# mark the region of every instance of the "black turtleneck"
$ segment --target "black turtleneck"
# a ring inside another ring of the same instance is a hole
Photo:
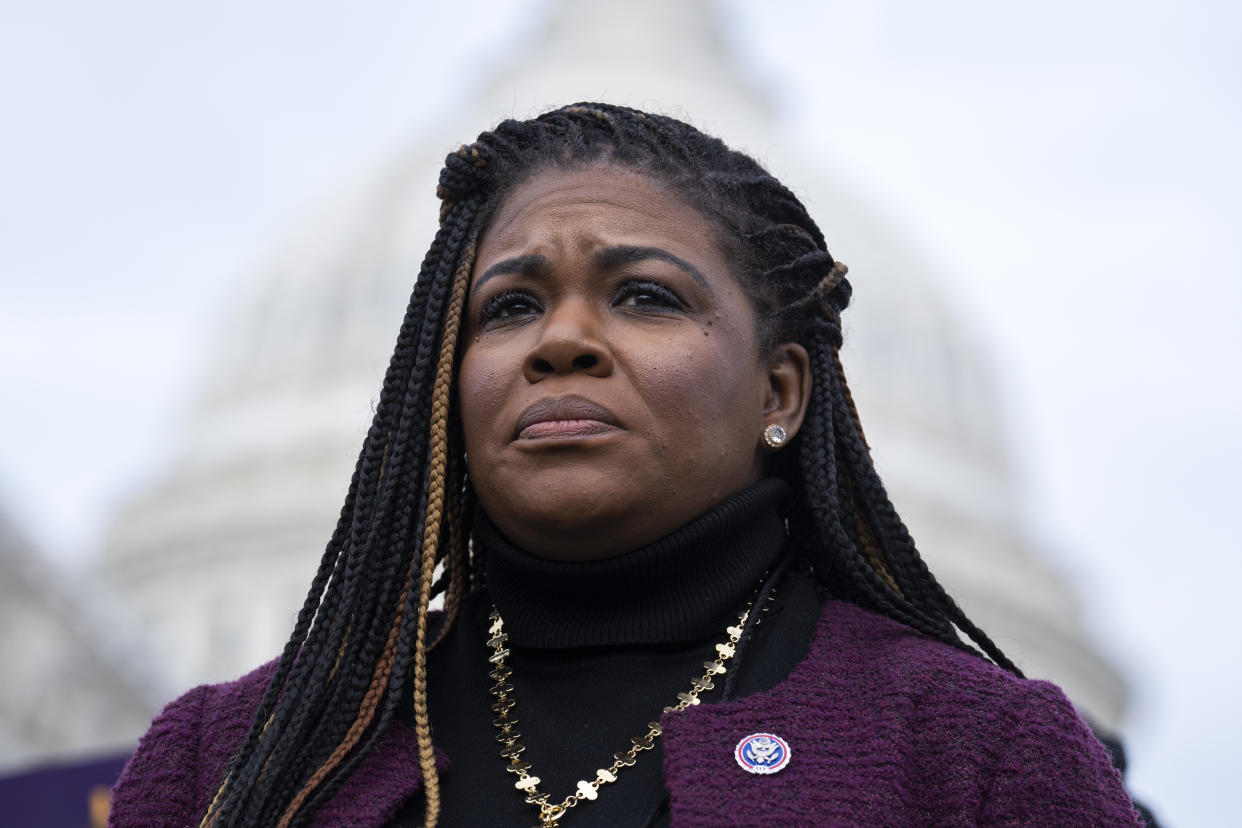
[[[530,825],[537,822],[537,809],[527,803],[504,768],[492,723],[487,637],[488,615],[494,602],[504,620],[521,743],[543,790],[557,803],[627,746],[697,676],[766,574],[778,566],[784,542],[784,523],[780,510],[789,493],[785,482],[771,478],[729,499],[665,538],[631,553],[585,564],[541,559],[512,546],[483,514],[474,533],[486,551],[486,586],[466,597],[457,625],[429,658],[429,701],[434,743],[448,755],[452,765],[441,773],[442,825]],[[749,695],[777,684],[805,654],[819,610],[813,583],[806,573],[788,572],[776,586],[752,638],[728,667],[737,673],[733,697]],[[641,753],[635,766],[620,770],[617,782],[601,787],[597,801],[580,803],[562,821],[567,826],[646,826],[667,824],[667,796],[662,783],[662,751],[658,739],[656,749]],[[421,825],[422,796],[409,801],[390,826]],[[701,696],[706,704],[720,700],[724,681],[717,681],[716,689]]]

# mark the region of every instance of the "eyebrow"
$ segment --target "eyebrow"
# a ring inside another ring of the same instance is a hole
[[[661,248],[646,246],[623,245],[604,248],[594,254],[594,264],[604,270],[626,264],[653,259],[667,262],[684,271],[708,293],[714,295],[712,288],[701,272],[689,262]],[[538,254],[529,254],[499,261],[488,268],[475,280],[472,290],[476,291],[489,280],[497,276],[509,274],[540,277],[547,273],[550,263],[545,256]]]
[[[695,266],[683,259],[661,248],[642,246],[616,246],[606,248],[597,252],[594,257],[596,265],[602,269],[610,268],[625,264],[652,259],[668,262],[685,272],[710,294],[714,293],[707,280]]]
[[[475,281],[472,290],[476,291],[489,280],[497,276],[506,274],[523,275],[541,275],[547,272],[549,263],[546,257],[538,254],[530,254],[500,261],[486,269]]]

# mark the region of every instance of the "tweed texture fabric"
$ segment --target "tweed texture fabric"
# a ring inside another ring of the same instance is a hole
[[[903,625],[840,602],[827,603],[808,656],[785,681],[768,691],[722,705],[705,705],[665,719],[665,773],[673,825],[724,825],[749,824],[859,826],[959,826],[978,825],[1133,826],[1141,823],[1105,751],[1058,687],[1047,682],[1019,679],[971,655],[926,639]],[[754,732],[772,732],[788,741],[792,758],[786,769],[775,775],[750,775],[739,768],[732,755],[739,738]]]
[[[973,656],[928,639],[904,626],[841,601],[826,602],[808,655],[780,685],[745,698],[663,716],[665,747],[664,774],[673,825],[967,826],[972,825],[1138,826],[1140,821],[1107,754],[1058,688],[1046,682],[1019,679]],[[195,826],[214,794],[229,758],[243,739],[273,668],[270,664],[231,683],[196,688],[168,706],[155,720],[115,787],[110,826]],[[367,758],[311,823],[316,826],[383,826],[422,785],[414,736],[406,725],[396,721]],[[788,741],[792,759],[782,772],[769,775],[746,774],[733,758],[738,739],[755,732],[773,733]],[[450,773],[446,757],[438,756],[438,766]]]

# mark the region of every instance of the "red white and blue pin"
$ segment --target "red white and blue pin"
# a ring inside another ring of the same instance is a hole
[[[782,738],[772,733],[754,733],[743,738],[737,745],[735,751],[735,759],[741,768],[750,773],[763,775],[776,773],[783,769],[790,761],[791,751],[789,744]]]

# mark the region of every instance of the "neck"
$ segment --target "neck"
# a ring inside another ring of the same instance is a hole
[[[555,561],[532,555],[511,545],[483,513],[474,532],[487,553],[487,582],[490,596],[503,617],[511,641],[518,646],[560,648],[693,641],[712,636],[730,622],[762,576],[780,556],[784,541],[784,522],[779,508],[790,492],[784,481],[770,478],[730,498],[669,535],[643,548],[592,563]]]

